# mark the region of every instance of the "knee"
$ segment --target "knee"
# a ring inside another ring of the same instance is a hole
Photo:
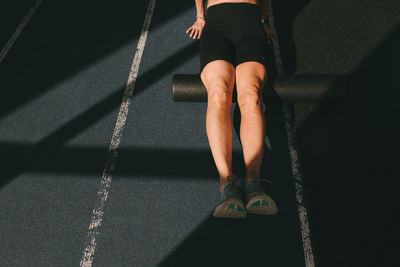
[[[258,84],[249,84],[238,90],[237,101],[241,111],[245,111],[249,110],[250,111],[257,110],[262,107],[263,101],[262,93],[262,89],[260,85]]]
[[[208,105],[217,108],[225,109],[229,109],[231,105],[232,101],[232,93],[228,91],[228,86],[222,85],[224,86],[217,86],[208,91]]]

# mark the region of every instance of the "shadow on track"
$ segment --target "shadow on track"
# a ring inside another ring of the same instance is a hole
[[[8,0],[2,0],[2,7],[0,10],[0,51],[1,51],[10,38],[29,10],[34,4],[35,0],[22,0],[18,1]]]
[[[350,76],[347,95],[344,101],[340,102],[325,101],[319,105],[295,105],[296,116],[302,118],[297,124],[296,134],[301,163],[306,198],[309,208],[309,213],[317,266],[392,266],[397,260],[395,253],[398,247],[395,243],[400,237],[398,228],[399,222],[394,215],[400,212],[396,200],[398,172],[396,168],[400,141],[400,129],[397,124],[400,107],[397,102],[400,97],[399,66],[400,29],[398,25],[372,52],[368,57]],[[277,31],[279,36],[284,70],[286,74],[294,74],[296,69],[296,50],[293,42],[291,20],[286,20],[286,7],[289,1],[280,1],[273,6],[276,15]],[[378,22],[378,16],[369,20],[371,24]],[[359,35],[372,34],[360,32],[354,34],[355,39]],[[352,10],[350,14],[359,12]],[[362,44],[368,46],[372,44]]]
[[[147,8],[148,1],[103,1],[43,1],[21,35],[0,66],[0,82],[1,86],[0,109],[0,118],[8,114],[19,107],[52,89],[54,85],[65,80],[116,50],[139,37]],[[162,20],[153,19],[150,30],[153,30],[169,19],[177,16],[193,6],[193,2],[182,1],[174,4],[172,8],[164,10]],[[124,70],[127,78],[129,70]]]
[[[400,237],[398,226],[400,222],[395,218],[395,214],[399,214],[397,178],[398,152],[400,148],[400,129],[398,125],[400,110],[398,102],[400,98],[399,66],[400,58],[400,26],[394,31],[350,77],[348,95],[344,101],[334,103],[324,102],[297,128],[297,141],[300,152],[307,199],[310,206],[310,215],[318,262],[322,266],[391,266],[398,261],[396,256],[398,249],[397,241]]]
[[[91,107],[85,112],[71,120],[63,126],[57,129],[51,134],[44,138],[35,145],[19,144],[0,144],[0,146],[8,153],[2,153],[0,157],[1,162],[6,166],[5,170],[2,175],[0,182],[0,187],[24,171],[35,169],[37,165],[44,166],[48,163],[41,161],[45,158],[51,159],[52,151],[58,151],[70,140],[82,132],[120,106],[123,93],[125,87],[122,87],[106,98]],[[191,43],[183,49],[172,55],[148,71],[139,76],[136,85],[133,97],[135,97],[146,88],[157,82],[166,73],[172,68],[177,66],[183,62],[189,57],[193,55],[197,52],[198,43]],[[90,158],[86,158],[86,164],[91,165]],[[100,164],[97,161],[92,164]],[[104,164],[100,163],[101,167]]]

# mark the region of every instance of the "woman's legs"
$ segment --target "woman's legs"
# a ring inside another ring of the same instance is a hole
[[[232,102],[232,94],[235,80],[236,78],[237,99],[241,112],[240,138],[243,146],[243,152],[246,169],[246,174],[245,181],[251,178],[259,178],[264,149],[264,142],[266,131],[265,119],[263,114],[262,103],[262,91],[267,79],[267,73],[265,67],[259,62],[250,61],[239,64],[235,69],[229,62],[222,60],[215,60],[206,65],[201,74],[201,78],[207,90],[208,96],[208,102],[206,120],[206,129],[213,157],[220,176],[220,191],[227,179],[232,173],[232,129],[230,115],[230,109]]]
[[[227,180],[232,174],[232,128],[230,114],[230,110],[232,102],[232,96],[235,79],[235,67],[229,62],[222,60],[215,60],[210,62],[206,65],[201,73],[201,79],[207,90],[208,98],[206,120],[206,130],[213,157],[220,177],[220,191]]]
[[[249,61],[239,64],[236,68],[236,77],[237,99],[241,114],[240,137],[243,148],[243,152],[246,169],[246,174],[245,181],[251,178],[260,178],[260,171],[263,157],[264,147],[264,142],[266,131],[265,119],[263,113],[263,108],[262,91],[267,79],[267,73],[265,67],[261,63],[253,61]]]

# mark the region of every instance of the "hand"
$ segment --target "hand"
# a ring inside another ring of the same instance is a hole
[[[266,32],[267,38],[269,44],[277,39],[277,35],[270,29],[266,23],[263,23],[264,31]]]
[[[200,39],[201,35],[203,29],[205,24],[205,20],[203,19],[197,19],[191,27],[186,30],[186,33],[190,32],[190,36],[188,37],[192,37],[193,34],[193,39]]]

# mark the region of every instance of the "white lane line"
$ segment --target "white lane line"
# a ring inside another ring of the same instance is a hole
[[[40,4],[42,0],[37,0],[32,7],[28,12],[21,22],[17,28],[14,33],[8,41],[3,48],[0,53],[0,64],[6,56],[9,51],[12,47],[22,31],[29,21]]]
[[[97,199],[93,210],[86,241],[85,248],[81,259],[80,266],[89,267],[92,265],[94,255],[97,243],[96,239],[99,233],[99,229],[101,226],[104,206],[108,196],[112,178],[112,173],[115,167],[115,160],[117,156],[117,150],[121,141],[122,131],[126,122],[132,95],[136,80],[141,59],[144,49],[151,21],[154,11],[156,0],[150,0],[142,29],[131,68],[127,83],[125,89],[115,127],[112,137],[105,165],[103,172]]]
[[[307,210],[304,204],[302,182],[302,177],[300,171],[299,160],[297,151],[295,143],[295,132],[293,126],[292,120],[293,120],[290,109],[290,104],[285,102],[283,104],[283,109],[285,120],[285,124],[287,132],[289,149],[290,153],[291,160],[292,172],[294,179],[295,187],[295,191],[299,216],[302,238],[304,255],[305,259],[305,267],[315,267],[314,256],[311,241],[310,229],[309,225],[308,220]],[[277,39],[274,43],[273,41],[276,66],[278,75],[283,73],[282,60],[280,55],[280,51],[278,41]],[[269,20],[270,26],[272,31],[276,33],[274,18],[272,8],[272,3],[270,3],[269,14]]]

